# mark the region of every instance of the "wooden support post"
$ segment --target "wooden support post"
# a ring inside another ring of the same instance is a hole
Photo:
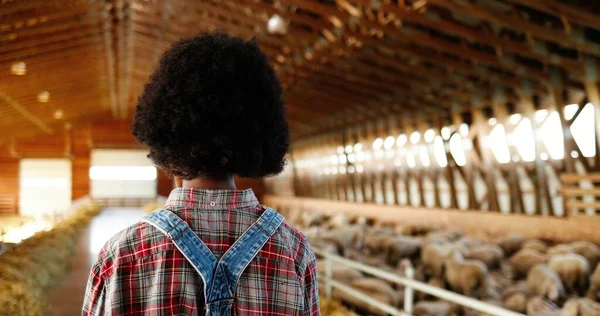
[[[598,86],[598,62],[597,58],[588,56],[585,60],[585,88],[588,99],[594,106],[595,133],[596,139],[595,143],[596,145],[596,154],[594,168],[599,169],[600,167],[600,92]]]

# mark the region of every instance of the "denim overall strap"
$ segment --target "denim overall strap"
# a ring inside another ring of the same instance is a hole
[[[255,223],[250,226],[243,234],[218,261],[212,252],[190,228],[187,223],[170,211],[162,210],[157,210],[144,217],[141,221],[149,223],[171,239],[174,244],[200,275],[204,283],[204,291],[206,302],[205,316],[231,315],[233,300],[239,278],[245,269],[272,235],[273,235],[284,220],[283,216],[268,207]]]
[[[244,233],[229,249],[221,258],[218,263],[215,272],[212,286],[208,293],[207,301],[208,309],[215,313],[210,315],[231,315],[231,309],[238,282],[243,272],[250,263],[269,239],[277,230],[284,220],[283,216],[272,209],[267,208],[256,222],[247,229]]]
[[[217,265],[217,260],[212,252],[193,231],[189,228],[188,224],[172,212],[160,209],[155,211],[144,217],[141,221],[149,223],[171,239],[174,244],[187,260],[194,268],[202,278],[204,285],[204,293],[206,298],[207,290],[213,282],[213,276],[215,268]]]

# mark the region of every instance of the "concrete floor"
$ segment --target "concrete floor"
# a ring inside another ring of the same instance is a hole
[[[73,259],[73,264],[71,273],[61,282],[56,287],[50,294],[49,301],[48,315],[57,316],[71,316],[80,315],[82,305],[87,281],[91,267],[98,253],[107,240],[120,231],[130,225],[136,222],[145,215],[142,210],[138,209],[124,208],[109,208],[101,212],[82,233]]]

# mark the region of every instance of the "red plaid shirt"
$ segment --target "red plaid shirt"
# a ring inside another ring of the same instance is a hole
[[[205,306],[202,279],[169,239],[150,224],[140,222],[129,227],[116,235],[104,246],[91,270],[82,311],[84,315],[203,315]],[[300,232],[284,222],[245,270],[239,281],[233,309],[236,315],[320,315],[319,308],[315,257],[307,240]],[[237,191],[186,189],[175,189],[170,195],[165,207],[187,222],[192,229],[218,258],[255,222],[264,210],[251,190]]]

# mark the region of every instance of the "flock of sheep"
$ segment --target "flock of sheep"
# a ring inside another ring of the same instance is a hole
[[[417,280],[482,300],[514,311],[531,315],[600,316],[600,248],[595,244],[585,241],[557,244],[537,239],[526,239],[516,235],[500,238],[477,237],[467,236],[457,230],[433,230],[380,224],[360,218],[350,219],[343,215],[331,217],[297,212],[288,215],[288,219],[303,228],[314,247],[336,253],[347,258],[385,269],[402,275],[409,264],[415,269]],[[404,288],[340,265],[333,265],[332,278],[387,304],[403,307]],[[414,310],[414,315],[478,315],[477,312],[416,292]],[[358,312],[374,315],[386,314],[334,288],[332,297],[354,307]],[[324,262],[319,262],[319,271],[324,272]]]

